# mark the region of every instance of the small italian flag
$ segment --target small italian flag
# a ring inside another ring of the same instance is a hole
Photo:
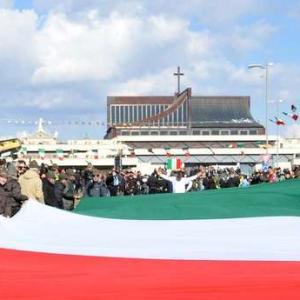
[[[230,145],[229,143],[228,148],[237,148],[237,144],[233,143],[231,144]]]
[[[40,158],[43,159],[45,158],[45,149],[41,148],[39,150],[38,148],[38,153]]]
[[[170,170],[177,170],[182,168],[183,166],[182,160],[178,158],[171,158],[173,159],[168,159],[167,162],[167,169]]]
[[[64,153],[62,149],[57,149],[56,151],[57,157],[61,160],[65,159],[64,158]]]

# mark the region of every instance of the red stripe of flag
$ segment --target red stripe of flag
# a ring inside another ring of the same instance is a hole
[[[170,300],[184,299],[195,300],[203,299],[208,300],[234,300],[299,299],[300,291],[300,262],[226,261],[161,260],[145,259],[106,258],[83,256],[47,254],[1,249],[0,254],[0,277],[1,299],[40,299],[69,299],[110,300],[114,299],[133,300],[155,299]]]

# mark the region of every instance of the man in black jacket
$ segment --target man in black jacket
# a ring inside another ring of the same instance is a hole
[[[0,214],[10,217],[14,216],[19,210],[21,207],[22,203],[26,200],[28,200],[27,196],[21,194],[21,189],[20,185],[16,179],[9,177],[7,171],[3,169],[1,170],[0,171]]]
[[[107,175],[106,184],[110,192],[111,197],[112,196],[123,195],[124,191],[125,182],[124,179],[119,173],[116,169],[113,169],[111,173],[109,173],[108,177]]]
[[[75,195],[75,191],[72,187],[72,183],[68,181],[68,175],[64,174],[66,173],[61,173],[59,176],[59,180],[55,183],[54,188],[55,197],[58,204],[58,207],[67,210],[73,210],[74,208]]]
[[[55,187],[55,181],[56,175],[54,172],[50,171],[48,171],[45,178],[42,179],[43,185],[44,200],[45,204],[53,207],[62,208],[60,207],[55,195],[55,190],[54,185]]]
[[[227,187],[231,188],[232,187],[238,187],[240,183],[240,180],[238,175],[232,170],[230,170],[229,177],[227,181]]]

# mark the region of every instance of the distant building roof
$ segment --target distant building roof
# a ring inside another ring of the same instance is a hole
[[[263,126],[256,122],[252,116],[250,110],[250,96],[193,96],[190,100],[191,110],[190,108],[192,128],[193,127],[255,127],[255,128],[259,127],[263,128]]]
[[[174,100],[174,96],[108,96],[107,99],[107,103],[108,105],[113,104],[121,104],[125,105],[130,104],[171,104]]]
[[[28,135],[27,139],[55,139],[55,137],[54,137],[50,134],[47,133],[43,131],[38,131],[30,135]]]
[[[43,127],[43,123],[44,121],[40,118],[38,122],[38,126],[37,131],[32,134],[26,136],[23,140],[25,143],[34,144],[46,143],[47,144],[55,144],[57,143],[57,139],[56,135],[52,135],[46,132]]]

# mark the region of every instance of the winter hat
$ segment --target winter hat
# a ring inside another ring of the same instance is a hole
[[[17,178],[17,171],[16,167],[13,163],[9,163],[7,167],[7,171],[8,175],[12,178]]]
[[[39,167],[39,166],[36,160],[32,160],[31,162],[30,160],[29,167],[29,168],[34,169],[38,169]]]

